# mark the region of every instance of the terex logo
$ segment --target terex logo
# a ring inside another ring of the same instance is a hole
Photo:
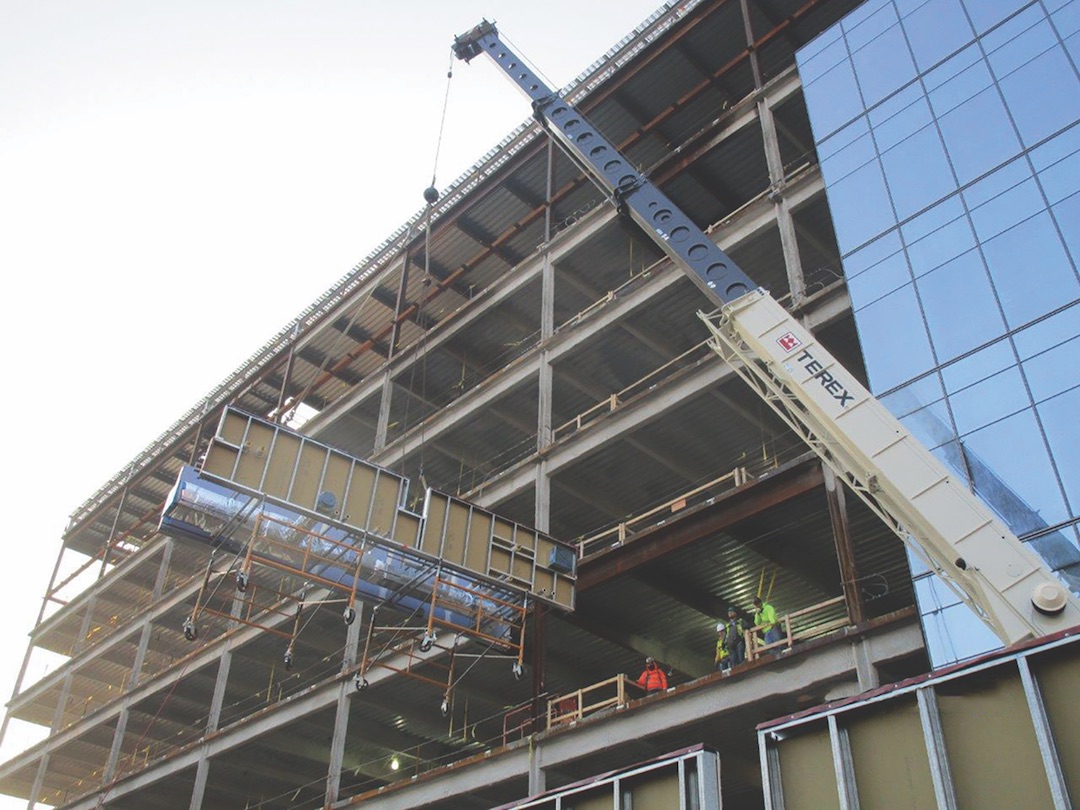
[[[802,345],[801,341],[791,332],[787,332],[776,339],[776,341],[785,352],[790,352]]]
[[[819,380],[824,389],[840,402],[841,407],[845,407],[854,397],[848,391],[845,386],[823,367],[821,363],[813,357],[809,350],[805,350],[795,359],[803,365],[805,370],[812,375],[814,379]]]

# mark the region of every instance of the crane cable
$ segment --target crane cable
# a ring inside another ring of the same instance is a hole
[[[434,157],[431,184],[431,188],[436,188],[436,183],[437,169],[448,106],[450,88],[450,84],[453,77],[454,54],[451,48],[450,58],[446,75],[447,80],[444,97]]]
[[[454,56],[452,50],[446,74],[446,84],[433,162],[431,185],[424,191],[423,196],[426,204],[424,230],[424,278],[421,286],[426,288],[431,282],[430,266],[431,258],[431,228],[433,208],[439,197],[437,186],[437,170],[449,101],[450,89],[453,72]],[[423,305],[425,301],[425,295],[422,291],[417,300],[416,322],[422,332],[420,340],[421,365],[420,398],[422,402],[426,402],[426,375],[427,367],[426,342],[428,331],[423,322]],[[419,477],[422,489],[427,489],[427,483],[424,473],[425,447],[426,441],[424,433],[426,417],[420,422],[419,463]],[[406,406],[406,426],[408,409]],[[415,374],[415,363],[412,370]]]

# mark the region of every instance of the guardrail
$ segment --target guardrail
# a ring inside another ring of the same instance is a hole
[[[614,411],[635,397],[655,388],[665,378],[704,359],[714,355],[706,340],[658,367],[620,391],[611,394],[605,399],[566,422],[553,429],[553,440],[557,440],[587,427],[594,421]],[[614,293],[597,303],[605,303],[613,297]]]
[[[751,661],[768,652],[790,650],[796,642],[803,641],[820,636],[851,624],[846,609],[842,618],[826,618],[833,608],[845,605],[845,598],[841,596],[802,609],[778,616],[778,622],[782,627],[785,635],[778,641],[767,644],[762,642],[759,632],[764,630],[764,625],[756,625],[745,630],[744,635],[746,646],[746,660]],[[815,614],[826,614],[818,622],[813,618]],[[799,630],[793,630],[793,625],[799,625]]]
[[[685,508],[698,499],[708,501],[702,495],[714,495],[740,486],[750,481],[750,475],[744,467],[737,467],[730,472],[673,498],[645,512],[630,518],[604,531],[577,541],[579,559],[609,547],[622,545],[631,540],[635,532],[665,523],[668,516]]]
[[[606,709],[621,707],[627,704],[627,685],[640,689],[637,683],[622,673],[611,678],[550,699],[547,705],[547,729],[575,722]],[[594,701],[588,704],[586,700]]]

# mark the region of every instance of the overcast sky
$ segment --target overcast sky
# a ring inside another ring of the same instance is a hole
[[[558,88],[566,84],[660,6],[660,0],[485,0],[378,2],[371,0],[0,0],[0,262],[7,356],[2,410],[6,462],[0,488],[7,558],[0,571],[5,616],[0,627],[0,697],[9,697],[69,514],[281,328],[415,213],[432,178],[452,38],[486,17]],[[455,64],[435,181],[443,189],[528,116],[528,102],[492,64]],[[17,728],[0,750],[4,761],[27,744]],[[25,806],[0,797],[0,808]]]

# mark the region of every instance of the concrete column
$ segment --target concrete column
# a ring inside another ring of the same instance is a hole
[[[845,494],[843,485],[831,468],[822,462],[822,467],[827,500],[833,532],[841,581],[850,621],[857,625],[865,621],[865,614],[861,591],[858,585],[858,573],[848,523]]]
[[[373,451],[375,453],[382,451],[387,445],[387,435],[390,415],[393,386],[389,367],[384,371],[380,401],[380,405]]]
[[[529,753],[528,792],[528,796],[534,796],[546,790],[546,775],[542,767],[542,763],[543,744],[530,747]]]
[[[767,162],[770,176],[770,200],[774,203],[777,222],[792,300],[795,306],[799,306],[806,297],[806,284],[799,251],[795,226],[790,205],[785,195],[785,174],[774,117],[767,98],[758,99],[757,109],[761,125]]]
[[[347,737],[350,703],[354,688],[352,680],[344,680],[340,685],[337,697],[333,735],[331,743],[324,806],[329,807],[339,799],[341,775]],[[363,618],[363,603],[357,602],[357,617],[348,627],[347,638],[342,665],[342,672],[346,672],[357,664],[360,630]]]
[[[124,705],[119,714],[110,752],[103,775],[102,784],[106,785],[114,779],[130,713],[130,706]],[[131,673],[124,691],[129,692],[141,681],[141,669],[144,662],[152,632],[152,623],[148,621],[143,625]],[[171,559],[174,541],[170,538],[164,546],[161,561],[152,591],[152,604],[156,604],[162,595]]]
[[[555,295],[554,268],[550,252],[547,246],[551,236],[552,215],[551,200],[554,184],[554,144],[549,140],[547,150],[546,202],[545,221],[545,248],[541,278],[540,342],[542,346],[554,335],[554,301]],[[540,352],[538,375],[538,413],[537,450],[541,453],[553,443],[552,415],[553,399],[553,371],[550,354],[545,348]],[[534,526],[544,532],[549,531],[551,487],[545,459],[541,458],[536,467]]]
[[[50,727],[50,737],[54,736],[61,728],[63,721],[63,717],[70,694],[73,678],[73,673],[69,671],[64,677]],[[96,592],[88,598],[80,627],[79,634],[73,647],[72,656],[76,655],[85,647],[85,641],[90,625],[96,600]],[[38,800],[48,766],[49,760],[49,755],[45,753],[40,761],[28,801],[28,808],[33,808]]]
[[[226,644],[219,659],[218,671],[204,734],[204,739],[218,730],[229,676],[234,640],[230,639]],[[208,750],[205,744],[201,747],[191,799],[188,810],[201,810],[210,764]],[[243,610],[243,601],[237,593],[233,599],[230,613],[229,628],[235,626]]]

